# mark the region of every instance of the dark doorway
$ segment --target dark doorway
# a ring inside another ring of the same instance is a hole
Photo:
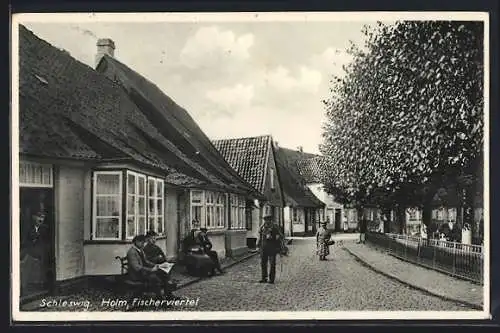
[[[334,218],[335,222],[335,231],[341,231],[342,227],[341,220],[341,209],[335,209],[335,214]]]
[[[40,188],[20,187],[20,263],[21,297],[28,296],[44,292],[49,291],[54,280],[55,263],[53,259],[55,255],[54,247],[55,243],[54,238],[54,200],[52,188]]]

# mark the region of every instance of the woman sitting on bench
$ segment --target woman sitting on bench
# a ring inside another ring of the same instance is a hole
[[[132,281],[145,282],[155,287],[155,292],[160,295],[166,294],[171,297],[173,297],[172,292],[175,289],[164,272],[157,267],[160,266],[147,260],[143,250],[145,245],[146,239],[145,235],[139,235],[133,238],[133,246],[127,251],[128,271],[128,279]]]

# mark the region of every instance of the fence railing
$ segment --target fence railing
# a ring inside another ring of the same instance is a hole
[[[473,245],[430,239],[425,239],[418,237],[396,234],[392,234],[374,233],[370,232],[366,234],[366,241],[382,248],[391,254],[402,259],[419,264],[423,266],[478,283],[483,284],[483,267],[484,261],[483,246],[477,245]]]

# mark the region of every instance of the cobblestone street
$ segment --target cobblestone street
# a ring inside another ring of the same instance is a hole
[[[332,248],[332,253],[327,262],[320,262],[314,254],[314,240],[310,238],[294,240],[290,248],[291,252],[289,257],[277,258],[277,276],[275,285],[258,283],[260,276],[259,256],[255,256],[244,262],[227,269],[226,274],[201,281],[181,289],[177,292],[178,296],[199,300],[198,307],[171,308],[182,311],[190,310],[195,311],[320,311],[325,310],[350,311],[402,311],[409,310],[432,311],[445,311],[472,310],[462,305],[425,294],[377,273],[359,263],[348,253],[342,249],[342,241]],[[343,242],[353,242],[352,237]]]

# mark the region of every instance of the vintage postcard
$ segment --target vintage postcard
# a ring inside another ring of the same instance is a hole
[[[489,103],[489,19],[487,13],[443,12],[349,12],[296,13],[131,13],[15,14],[12,25],[12,312],[14,321],[191,320],[480,319],[489,318]]]

